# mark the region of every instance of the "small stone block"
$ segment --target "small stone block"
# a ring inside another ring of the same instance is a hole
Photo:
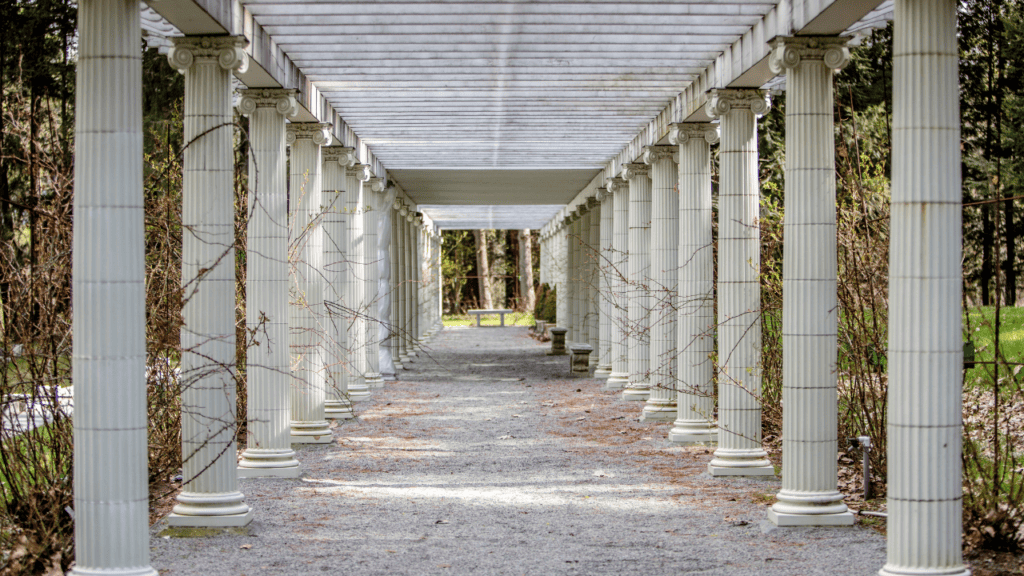
[[[855,522],[855,518],[851,512],[846,512],[838,514],[798,514],[780,513],[769,507],[767,514],[769,521],[779,527],[822,526],[852,526]]]

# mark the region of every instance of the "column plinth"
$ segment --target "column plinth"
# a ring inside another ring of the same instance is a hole
[[[953,0],[896,0],[893,39],[893,97],[892,194],[889,279],[888,390],[887,562],[879,575],[968,575],[962,560],[962,264],[962,209],[958,72],[957,5]]]
[[[147,430],[145,238],[144,225],[141,30],[139,3],[132,0],[86,0],[78,3],[78,57],[76,81],[72,275],[72,347],[74,414],[73,486],[75,567],[68,573],[75,576],[157,576],[150,564],[148,520]]]
[[[832,73],[848,64],[849,56],[845,38],[827,37],[779,38],[773,39],[769,65],[773,73],[787,72],[786,138],[786,209],[783,267],[783,451],[782,488],[768,514],[768,519],[779,526],[852,525],[854,520],[837,488],[837,313],[836,221]]]
[[[628,230],[629,198],[628,183],[621,178],[606,179],[606,189],[612,194],[613,212],[612,249],[604,272],[609,281],[611,349],[611,373],[606,382],[606,390],[622,390],[629,382],[628,353],[628,323],[626,285],[626,279],[628,275]]]
[[[629,256],[627,264],[628,270],[628,282],[625,288],[625,297],[628,317],[627,336],[629,381],[622,393],[622,399],[628,401],[646,401],[650,395],[649,371],[650,367],[650,262],[651,182],[649,176],[649,165],[634,163],[623,167],[622,176],[628,183],[629,196],[628,233]]]
[[[673,146],[650,146],[645,148],[643,160],[650,168],[652,184],[651,222],[650,313],[650,395],[644,406],[641,421],[672,421],[676,419],[677,374],[676,361],[677,314],[676,307],[679,226],[678,221],[679,194],[677,188],[677,148]]]
[[[246,273],[246,326],[253,338],[246,354],[247,405],[248,417],[247,445],[238,462],[239,478],[264,477],[296,478],[300,473],[300,466],[290,445],[291,379],[288,345],[289,326],[286,137],[285,118],[294,116],[298,109],[294,90],[244,90],[238,107],[240,112],[249,116],[251,152],[249,166],[248,215]]]
[[[287,126],[287,141],[291,147],[290,170],[290,251],[291,273],[290,316],[290,349],[293,360],[292,406],[290,427],[292,443],[329,443],[333,437],[324,412],[327,394],[327,377],[325,367],[325,357],[328,349],[324,346],[326,322],[324,311],[324,232],[321,219],[323,209],[322,176],[322,147],[331,143],[330,125],[317,123],[292,123]]]
[[[710,156],[710,145],[719,141],[715,125],[700,123],[673,125],[669,141],[679,146],[678,180],[679,190],[678,310],[677,329],[678,354],[677,359],[678,386],[676,419],[668,435],[669,442],[685,445],[718,443],[718,432],[714,418],[714,366],[711,358],[715,348],[714,281],[713,222]]]
[[[711,475],[774,475],[774,468],[761,445],[761,365],[759,193],[756,116],[768,111],[766,94],[758,90],[713,90],[706,107],[709,116],[721,118],[719,216],[718,332],[719,336],[719,445],[709,466]]]
[[[240,37],[177,37],[167,57],[171,65],[185,72],[184,139],[188,144],[183,152],[182,265],[183,297],[181,339],[182,436],[183,488],[167,521],[171,526],[246,526],[254,515],[238,488],[235,437],[236,430],[234,220],[233,175],[233,113],[231,101],[231,72],[245,69],[249,61],[244,49],[248,41]]]

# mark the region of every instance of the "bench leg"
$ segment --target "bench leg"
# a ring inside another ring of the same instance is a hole
[[[480,327],[481,325],[481,315],[477,313],[476,318],[477,322],[477,326]]]
[[[505,322],[504,318],[505,314],[501,312],[500,317],[500,321],[501,327],[503,327],[505,326]]]

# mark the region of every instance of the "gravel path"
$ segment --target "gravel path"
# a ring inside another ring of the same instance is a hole
[[[779,480],[713,479],[704,472],[710,454],[706,449],[671,447],[665,443],[666,426],[638,423],[639,404],[623,402],[597,380],[568,378],[568,357],[546,357],[547,347],[527,337],[525,328],[446,329],[429,346],[428,357],[421,356],[368,402],[356,405],[360,418],[334,429],[335,444],[302,448],[298,455],[305,469],[301,480],[242,480],[239,485],[257,514],[247,533],[197,538],[160,537],[163,521],[153,527],[152,565],[166,575],[246,574],[574,574],[861,575],[874,574],[885,562],[884,537],[867,527],[772,529],[765,524],[765,504],[779,488]]]

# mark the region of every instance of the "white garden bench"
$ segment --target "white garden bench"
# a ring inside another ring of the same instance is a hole
[[[490,310],[469,310],[468,313],[472,315],[476,315],[477,327],[481,326],[481,319],[482,315],[492,315],[496,314],[500,315],[501,326],[505,327],[505,322],[504,318],[505,314],[512,314],[514,311],[510,309],[492,309]]]

